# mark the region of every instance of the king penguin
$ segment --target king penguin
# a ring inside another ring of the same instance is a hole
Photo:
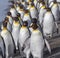
[[[18,49],[18,41],[20,28],[21,28],[18,17],[15,17],[13,22],[12,29],[12,35],[15,43],[16,49],[17,51]]]
[[[34,18],[31,20],[31,23],[29,27],[30,32],[32,33],[33,29],[32,26],[33,24],[37,24],[39,27],[37,28],[41,27],[39,25],[38,19]]]
[[[19,20],[21,27],[23,23],[23,19],[22,21],[20,13],[17,13],[17,16]]]
[[[43,1],[39,1],[38,5],[37,3],[37,8],[38,12],[39,12],[41,8],[45,3]]]
[[[34,58],[43,58],[43,54],[44,42],[43,37],[41,32],[38,28],[37,24],[33,23],[35,24],[32,24],[33,31],[32,32],[30,39],[30,50],[33,57]]]
[[[39,23],[41,26],[42,28],[42,24],[43,22],[44,16],[47,10],[46,9],[45,3],[44,2],[40,9],[39,14]]]
[[[7,22],[3,21],[3,28],[1,32],[1,37],[2,35],[5,45],[5,57],[8,58],[10,57],[13,58],[14,54],[14,46],[13,39],[11,34],[7,29]]]
[[[48,37],[52,37],[54,28],[54,18],[50,8],[47,8],[47,11],[44,16],[43,23],[43,32],[44,36]]]
[[[24,7],[21,3],[20,8],[18,11],[19,14],[20,12],[21,18],[22,20],[24,16]]]
[[[12,12],[8,12],[6,17],[10,18],[9,19],[9,22],[12,26],[13,22],[13,19],[11,13]]]
[[[15,5],[12,5],[10,10],[12,17],[16,17],[17,12],[14,6]]]
[[[5,43],[3,38],[0,33],[0,48],[1,50],[0,51],[2,58],[5,57],[5,50],[6,46],[5,48]],[[2,53],[1,54],[1,52],[2,52]]]
[[[7,22],[7,28],[11,33],[12,29],[12,26],[9,21],[9,18],[7,17],[5,17],[5,22]]]
[[[16,10],[17,12],[21,9],[20,8],[21,3],[16,2]]]
[[[23,46],[24,48],[23,52],[25,53],[26,57],[27,58],[29,58],[30,50],[29,46],[29,42],[30,38],[29,40],[30,36],[30,33],[28,27],[27,29],[28,24],[27,21],[24,21],[22,26],[20,30],[19,36],[19,40],[20,48],[21,50]]]
[[[38,16],[38,12],[33,3],[31,3],[30,12],[31,18],[36,18],[37,20]]]
[[[28,22],[28,26],[30,26],[31,22],[31,18],[30,15],[29,10],[25,10],[25,15],[24,13],[23,21],[27,21]]]
[[[51,4],[51,10],[53,15],[55,19],[55,21],[59,21],[60,17],[60,14],[59,7],[56,1],[55,2],[51,2],[52,6]]]
[[[27,5],[26,9],[30,10],[31,4],[27,3]]]

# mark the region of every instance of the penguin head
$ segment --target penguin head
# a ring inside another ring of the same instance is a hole
[[[30,3],[26,2],[25,1],[26,5],[30,5],[28,4]]]
[[[46,8],[47,12],[50,12],[51,10],[51,8]]]
[[[30,10],[26,9],[24,10],[25,14],[28,14],[30,12],[28,11]]]
[[[27,7],[28,10],[30,10],[31,4],[27,3],[28,6]]]
[[[21,14],[19,13],[17,13],[17,17],[21,17]]]
[[[7,26],[8,18],[6,16],[5,19],[2,24],[3,24],[3,26],[2,30],[7,30]]]
[[[54,3],[58,3],[56,2],[58,1],[54,0]]]
[[[37,24],[37,19],[36,18],[32,18],[31,23],[29,27],[31,28],[33,24]]]
[[[9,18],[7,17],[6,16],[4,22],[8,23],[9,22]]]
[[[3,21],[3,27],[6,28],[7,28],[7,22]]]
[[[20,21],[18,19],[18,17],[14,17],[14,21],[16,22]]]
[[[14,5],[11,5],[11,9],[15,9]]]
[[[21,18],[21,14],[19,13],[17,13],[17,16],[20,21]]]
[[[11,12],[7,12],[7,15],[10,16],[11,16]]]
[[[26,27],[28,26],[28,22],[27,21],[23,21],[23,26]]]
[[[35,18],[34,18],[30,21],[33,23],[37,23],[37,19]]]
[[[21,3],[16,2],[16,6],[18,7],[22,4]]]
[[[40,3],[40,7],[41,7],[45,6],[45,2],[41,1]]]
[[[36,30],[38,27],[36,23],[33,23],[31,27],[32,27],[33,30]]]
[[[18,26],[19,24],[19,18],[17,17],[12,18],[14,19],[13,24],[14,26]]]
[[[24,7],[21,3],[20,8],[21,11],[22,9],[23,11]]]
[[[31,4],[31,8],[35,7],[33,1]]]

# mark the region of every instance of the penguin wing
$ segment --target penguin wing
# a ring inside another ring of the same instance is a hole
[[[55,22],[56,28],[57,30],[57,34],[59,31],[59,30],[57,22]]]
[[[0,38],[0,47],[2,50],[2,54],[4,58],[6,55],[5,56],[6,52],[6,48],[4,40],[2,36]],[[1,41],[2,41],[2,42],[1,43]],[[2,44],[3,44],[3,45],[2,46]]]
[[[45,38],[44,40],[46,45],[48,49],[49,53],[51,53],[51,49],[49,44],[47,40]]]
[[[14,40],[12,35],[10,31],[8,29],[8,31],[10,34],[12,38],[12,40],[14,47],[14,53],[16,49],[16,48]]]

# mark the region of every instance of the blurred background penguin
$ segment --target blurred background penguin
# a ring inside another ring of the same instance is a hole
[[[30,33],[28,27],[28,22],[27,21],[23,21],[23,24],[20,30],[19,37],[19,50],[24,52],[26,56],[26,58],[29,58],[30,51],[29,44],[30,38],[29,40],[30,36]],[[23,55],[23,54],[22,53],[22,55]]]
[[[15,43],[16,49],[17,51],[18,49],[18,42],[20,29],[21,28],[18,17],[15,17],[13,22],[12,29],[12,35]]]
[[[3,21],[3,28],[1,32],[1,36],[2,36],[5,43],[6,50],[5,48],[5,50],[6,58],[10,58],[9,57],[13,58],[14,54],[14,45],[12,36],[10,32],[8,31],[7,26],[7,22],[5,21]]]

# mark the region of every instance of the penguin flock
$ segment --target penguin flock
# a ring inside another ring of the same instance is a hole
[[[9,1],[9,3],[11,3],[9,11],[8,11],[6,16],[3,21],[1,26],[0,39],[0,47],[2,54],[2,58],[14,58],[14,54],[18,52],[15,51],[19,51],[19,55],[23,56],[23,54],[25,54],[25,58],[43,58],[44,51],[45,45],[46,45],[49,52],[50,54],[51,52],[51,48],[48,41],[47,40],[47,39],[52,38],[55,31],[56,31],[58,35],[59,32],[58,21],[60,21],[60,0],[41,0],[43,1],[39,0],[18,0],[16,1],[12,0],[14,1]],[[57,30],[54,30],[55,29]]]

